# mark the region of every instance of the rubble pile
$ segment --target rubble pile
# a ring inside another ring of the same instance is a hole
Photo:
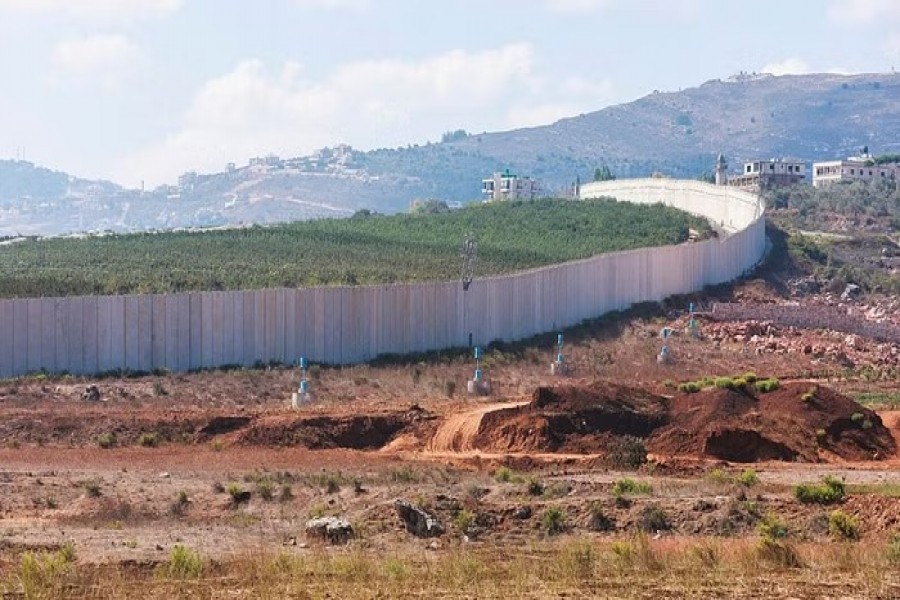
[[[875,342],[856,335],[828,330],[805,330],[790,326],[781,328],[770,321],[713,322],[704,324],[703,329],[704,337],[713,343],[722,344],[732,343],[749,345],[758,354],[793,355],[801,354],[838,363],[851,368],[858,365],[889,366],[900,366],[900,344]]]

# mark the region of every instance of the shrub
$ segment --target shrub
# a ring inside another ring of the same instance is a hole
[[[595,531],[602,532],[615,531],[615,521],[605,513],[601,505],[595,502],[590,507],[590,513],[589,528]]]
[[[528,481],[527,488],[528,493],[533,496],[540,496],[544,494],[545,488],[542,482],[533,478]]]
[[[851,421],[855,424],[861,426],[865,419],[865,415],[863,413],[858,412],[854,413],[853,413],[851,417]]]
[[[138,441],[140,445],[144,447],[157,447],[159,444],[159,437],[157,433],[153,432],[146,433],[142,433]]]
[[[864,430],[868,430],[872,428],[873,427],[873,423],[872,422],[869,418],[865,418],[862,423],[862,429]]]
[[[733,379],[729,377],[717,377],[714,382],[715,387],[722,389],[735,389],[736,387],[735,383]]]
[[[742,377],[738,377],[733,379],[733,382],[734,388],[741,389],[742,389],[748,385],[748,381]]]
[[[889,563],[895,566],[900,565],[900,533],[894,533],[889,539],[886,550],[886,557]]]
[[[88,496],[94,498],[98,498],[102,495],[100,482],[96,481],[89,481],[84,484],[85,491]]]
[[[658,532],[668,530],[671,526],[667,515],[660,505],[656,504],[651,504],[646,506],[641,510],[636,523],[639,529],[646,532]]]
[[[557,506],[550,506],[544,513],[542,519],[542,525],[545,531],[549,535],[555,535],[564,532],[567,527],[565,510]]]
[[[516,473],[507,467],[502,466],[497,469],[494,475],[495,480],[500,483],[524,483],[524,480],[522,476]]]
[[[325,492],[327,494],[335,494],[339,492],[341,488],[341,482],[339,477],[333,474],[328,474],[325,478],[324,482]]]
[[[755,385],[757,390],[761,393],[767,393],[775,391],[779,389],[780,385],[780,381],[774,378],[768,378],[770,379],[756,381]]]
[[[635,470],[647,462],[647,450],[643,441],[639,438],[632,436],[622,436],[616,438],[607,445],[607,452],[604,458],[604,464],[610,468],[621,470]]]
[[[830,476],[826,476],[823,480],[821,484],[814,485],[810,484],[801,484],[795,487],[795,496],[801,503],[810,504],[819,504],[823,505],[832,504],[839,502],[845,497],[845,486],[842,481]]]
[[[190,501],[186,492],[182,490],[178,495],[175,502],[170,507],[170,513],[176,516],[180,517],[184,515],[189,505]]]
[[[24,598],[67,597],[63,590],[59,588],[63,585],[62,578],[68,574],[72,564],[76,559],[74,547],[71,543],[66,543],[58,551],[41,553],[25,552],[21,558],[19,573]]]
[[[97,442],[100,447],[104,449],[109,449],[116,445],[117,439],[115,433],[106,433],[101,435],[97,437]]]
[[[452,521],[454,526],[461,534],[466,535],[468,534],[470,529],[475,522],[475,515],[471,512],[464,509],[456,513]]]
[[[801,401],[805,403],[810,403],[815,397],[814,393],[812,392],[806,392],[808,393],[804,393],[801,397]]]
[[[821,446],[825,445],[827,438],[827,434],[826,430],[822,429],[818,429],[816,432],[816,437],[817,443]]]
[[[757,544],[756,550],[758,557],[762,560],[783,568],[800,568],[803,564],[796,550],[792,544],[780,540],[767,537],[763,537]]]
[[[161,381],[155,381],[153,387],[154,395],[158,397],[168,396],[168,391],[165,387]]]
[[[249,500],[249,493],[243,490],[243,489],[237,482],[231,482],[227,488],[227,492],[231,498],[233,504],[236,505],[240,504]]]
[[[274,497],[275,485],[270,479],[260,479],[256,484],[256,491],[261,498],[266,501],[271,501]]]
[[[859,519],[840,510],[834,510],[829,515],[829,533],[834,539],[845,541],[859,541],[860,533]]]
[[[758,483],[759,479],[756,471],[750,468],[746,468],[737,478],[737,483],[743,486],[748,487],[752,487]]]
[[[788,529],[785,523],[775,514],[770,512],[765,515],[761,520],[757,528],[759,535],[763,538],[774,539],[781,539],[786,537],[788,533]]]
[[[172,550],[170,555],[168,564],[166,568],[166,572],[170,577],[180,579],[195,579],[199,578],[203,570],[203,562],[198,552],[178,543]]]
[[[754,372],[747,372],[742,375],[742,377],[747,383],[752,384],[756,382],[758,378],[756,373]]]
[[[623,478],[616,481],[612,488],[612,494],[616,496],[629,495],[627,494],[638,495],[648,495],[652,494],[652,487],[649,483],[643,482],[638,482],[630,478]]]
[[[720,468],[716,468],[708,473],[707,478],[712,482],[718,484],[724,484],[728,483],[731,479],[727,472]]]

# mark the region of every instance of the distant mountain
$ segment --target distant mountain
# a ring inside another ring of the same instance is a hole
[[[540,179],[549,195],[560,194],[579,177],[589,181],[596,166],[607,165],[620,177],[646,176],[657,170],[671,176],[691,178],[711,169],[715,156],[723,151],[734,169],[746,160],[786,156],[815,160],[840,158],[868,147],[873,154],[900,152],[900,74],[771,76],[744,74],[677,92],[655,93],[638,100],[543,126],[504,132],[448,136],[444,143],[360,152],[346,146],[324,149],[311,156],[283,159],[275,157],[252,159],[249,165],[216,174],[185,174],[176,186],[164,186],[147,194],[102,182],[89,182],[20,162],[0,162],[0,236],[112,230],[116,231],[223,226],[348,215],[361,208],[384,212],[404,211],[416,197],[468,202],[479,198],[481,178],[505,167]]]

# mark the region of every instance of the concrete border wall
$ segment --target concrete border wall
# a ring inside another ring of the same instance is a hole
[[[469,331],[478,345],[495,340],[511,341],[566,327],[642,301],[660,301],[671,295],[687,293],[740,276],[759,261],[765,249],[764,219],[757,197],[732,189],[695,182],[651,179],[585,184],[581,197],[612,196],[624,201],[647,203],[661,202],[710,218],[729,233],[720,238],[676,246],[623,251],[505,276],[477,279],[465,294],[458,282],[126,296],[12,299],[0,301],[0,377],[12,377],[42,370],[89,374],[117,369],[141,370],[164,369],[175,371],[272,361],[293,362],[302,354],[314,362],[345,364],[362,362],[387,353],[401,354],[467,345]]]

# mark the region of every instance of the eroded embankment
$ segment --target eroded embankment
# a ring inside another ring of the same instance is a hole
[[[801,383],[788,384],[774,392],[763,394],[749,386],[742,389],[711,389],[693,394],[680,394],[670,398],[653,395],[639,389],[597,381],[587,386],[563,386],[555,388],[538,388],[530,404],[485,414],[475,440],[477,449],[498,452],[523,452],[540,451],[606,453],[617,450],[627,438],[641,439],[651,453],[658,456],[691,456],[742,462],[777,460],[813,462],[834,457],[854,461],[877,460],[892,457],[896,452],[896,442],[878,415],[836,392],[825,387]]]

